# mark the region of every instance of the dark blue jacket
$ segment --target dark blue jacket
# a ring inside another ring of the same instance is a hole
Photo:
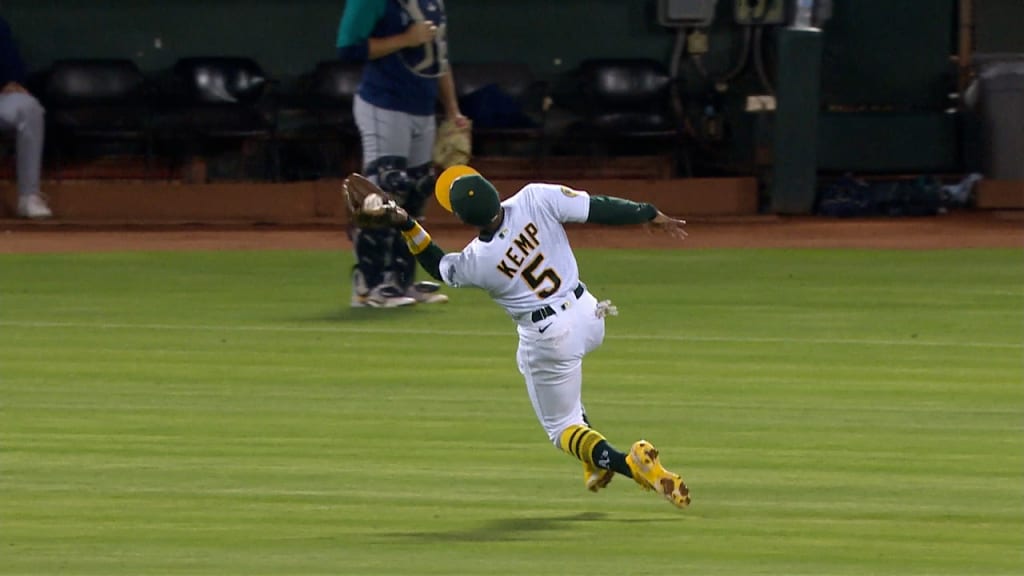
[[[6,19],[0,16],[0,88],[12,81],[21,84],[25,83],[26,72],[24,63],[14,42],[12,31]]]
[[[395,0],[348,0],[340,23],[336,46],[340,59],[359,62],[366,62],[358,94],[369,103],[381,108],[425,116],[435,114],[438,89],[437,77],[447,71],[447,46],[445,36],[446,19],[443,2],[435,0],[414,0],[406,5]],[[407,48],[375,60],[368,60],[368,38],[392,36],[404,32],[411,22],[429,20],[439,27],[439,32],[434,42],[425,46]]]

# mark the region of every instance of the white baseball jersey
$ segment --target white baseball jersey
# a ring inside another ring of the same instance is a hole
[[[519,343],[516,358],[536,414],[551,441],[557,446],[561,432],[571,425],[585,424],[581,393],[583,356],[603,343],[605,318],[597,313],[598,301],[580,285],[578,266],[563,227],[564,222],[585,222],[589,214],[589,194],[563,186],[548,184],[529,184],[502,204],[505,214],[502,226],[489,242],[476,237],[462,252],[445,254],[440,263],[440,273],[445,283],[454,287],[472,286],[482,288],[513,317],[518,325]]]
[[[486,290],[514,319],[563,298],[574,290],[579,283],[578,267],[562,224],[566,222],[585,222],[589,214],[589,194],[563,186],[550,184],[530,184],[502,203],[506,215],[501,228],[489,242],[476,237],[462,252],[445,254],[438,267],[444,282],[453,287],[473,286]]]

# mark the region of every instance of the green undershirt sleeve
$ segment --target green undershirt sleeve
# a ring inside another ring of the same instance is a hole
[[[445,251],[432,241],[421,251],[415,255],[416,259],[426,272],[436,279],[445,282],[441,276],[439,267],[441,259],[445,256]],[[396,226],[403,236],[416,227],[417,222],[410,217],[405,222]]]
[[[657,210],[652,204],[636,202],[616,197],[595,195],[590,197],[589,215],[586,222],[611,225],[624,225],[645,223],[651,221],[657,214]]]
[[[434,278],[443,282],[439,268],[440,262],[445,254],[444,250],[432,242],[423,251],[416,255],[417,260],[424,270]]]

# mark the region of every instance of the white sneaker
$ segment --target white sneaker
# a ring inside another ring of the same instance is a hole
[[[426,304],[439,303],[445,303],[449,301],[448,296],[440,292],[440,285],[433,282],[422,281],[414,284],[406,289],[405,296],[412,298],[417,302]]]
[[[352,276],[352,288],[350,306],[354,308],[393,308],[415,304],[416,300],[406,296],[398,288],[391,284],[384,283],[371,289],[367,286],[365,279],[359,268],[354,266]]]
[[[355,308],[369,307],[370,308],[393,308],[413,305],[417,303],[415,299],[404,295],[399,289],[391,285],[380,285],[370,290],[366,295],[361,295],[354,292],[352,297],[351,306]]]
[[[30,194],[32,195],[20,196],[18,202],[17,214],[19,217],[33,219],[44,219],[52,217],[52,212],[40,194]]]

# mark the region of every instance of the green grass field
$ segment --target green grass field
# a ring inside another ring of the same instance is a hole
[[[615,300],[622,315],[609,319],[607,341],[585,363],[584,399],[594,424],[622,449],[643,436],[660,447],[665,464],[683,473],[693,491],[693,506],[682,512],[620,477],[598,496],[584,491],[579,464],[552,448],[535,419],[514,362],[515,326],[481,292],[456,290],[447,306],[406,310],[349,310],[346,255],[323,252],[146,253],[0,256],[0,574],[158,574],[514,574],[518,575],[751,574],[1024,574],[1024,268],[1019,250],[897,251],[812,250],[580,251],[585,280],[597,295]]]

